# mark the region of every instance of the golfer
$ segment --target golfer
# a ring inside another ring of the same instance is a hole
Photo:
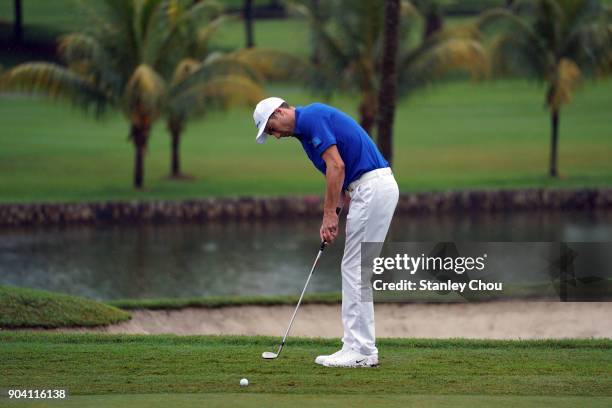
[[[323,218],[320,230],[321,241],[332,243],[337,236],[339,220],[335,210],[339,205],[343,191],[351,198],[346,223],[346,242],[341,266],[342,282],[342,319],[344,332],[342,349],[333,354],[316,357],[315,363],[330,367],[373,367],[378,365],[378,352],[375,342],[374,311],[369,281],[361,283],[361,242],[384,242],[398,199],[398,187],[388,163],[383,157],[366,132],[348,115],[328,105],[316,103],[301,107],[293,107],[280,98],[272,97],[259,101],[253,115],[257,130],[256,143],[264,143],[268,135],[280,138],[292,136],[298,139],[307,155],[317,169],[325,175],[326,183]],[[368,301],[362,301],[363,292],[369,294]]]

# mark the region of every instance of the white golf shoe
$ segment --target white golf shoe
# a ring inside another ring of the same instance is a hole
[[[351,349],[344,349],[329,356],[320,356],[314,361],[318,364],[328,367],[345,367],[349,368],[366,367],[377,367],[379,364],[377,355],[371,355],[369,356],[363,355]]]
[[[327,364],[325,364],[329,359],[338,357],[340,355],[345,352],[349,350],[348,348],[342,348],[342,349],[330,355],[321,355],[316,357],[315,362],[316,364],[325,365]]]

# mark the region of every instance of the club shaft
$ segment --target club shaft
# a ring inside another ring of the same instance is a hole
[[[317,255],[309,274],[300,296],[286,331],[278,350],[276,357],[279,356],[284,346],[287,337],[290,331],[300,305],[311,278],[319,260],[327,244],[324,240],[321,243],[320,249]],[[336,207],[336,213],[339,217],[342,209],[341,207]]]
[[[323,251],[324,250],[319,250],[319,251],[312,267],[305,284],[298,301],[295,309],[292,316],[289,324],[282,341],[281,345],[277,354],[281,354],[280,353],[289,333],[295,318],[300,305],[308,285],[314,271]]]

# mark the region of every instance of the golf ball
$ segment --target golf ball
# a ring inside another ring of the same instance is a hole
[[[247,379],[246,378],[242,378],[240,381],[240,386],[242,386],[243,387],[248,386],[249,383]]]

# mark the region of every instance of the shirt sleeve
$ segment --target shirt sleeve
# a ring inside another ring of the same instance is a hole
[[[312,144],[319,156],[320,156],[331,146],[337,144],[336,138],[332,130],[331,124],[329,116],[325,116],[314,120],[311,128],[312,132]]]

